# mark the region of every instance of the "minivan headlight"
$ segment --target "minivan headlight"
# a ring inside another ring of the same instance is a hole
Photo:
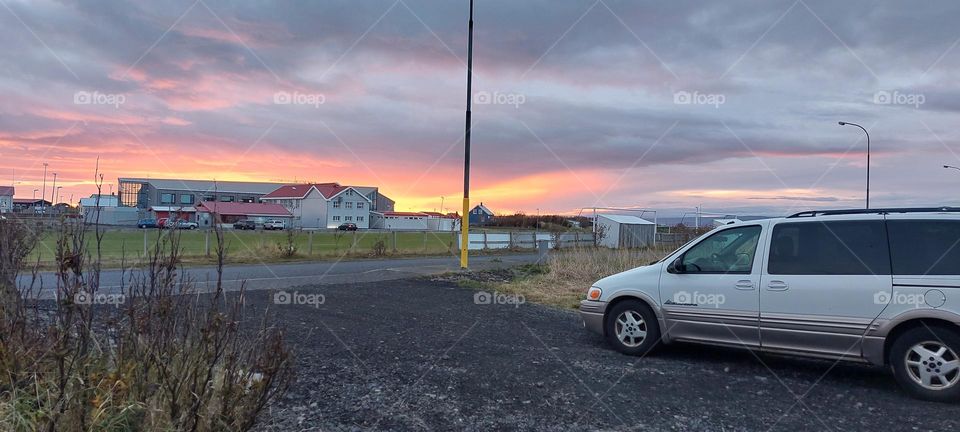
[[[587,295],[587,299],[596,301],[599,300],[602,294],[602,289],[597,287],[591,287],[588,291]]]

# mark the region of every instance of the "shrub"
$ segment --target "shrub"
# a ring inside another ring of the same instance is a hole
[[[40,302],[16,285],[15,277],[0,283],[12,303],[5,303],[5,313],[0,324],[0,430],[26,431],[123,430],[186,430],[203,431],[251,429],[263,408],[282,394],[292,380],[292,354],[285,346],[283,329],[267,326],[264,320],[244,316],[244,290],[229,294],[222,289],[223,234],[217,229],[218,274],[213,291],[205,295],[181,272],[178,230],[158,231],[152,254],[143,263],[143,275],[132,276],[120,293],[99,290],[99,244],[101,232],[74,221],[61,221],[56,253],[58,265],[55,302]],[[24,263],[15,259],[37,244],[26,226],[0,224],[0,235],[6,246],[8,238],[23,239],[17,253],[1,253],[0,275],[19,273]],[[93,233],[96,247],[88,253],[87,235]]]

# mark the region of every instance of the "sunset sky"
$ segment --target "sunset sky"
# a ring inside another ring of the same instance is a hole
[[[841,120],[859,123],[871,130],[873,153],[873,206],[960,205],[960,171],[943,169],[943,164],[960,165],[960,52],[959,1],[753,1],[477,0],[476,13],[472,199],[500,212],[576,212],[585,206],[644,207],[679,213],[701,204],[712,212],[774,215],[816,207],[859,207],[863,204],[866,142],[860,129],[836,125]],[[96,157],[108,185],[120,177],[332,182],[376,186],[397,202],[397,210],[421,210],[456,209],[462,192],[467,0],[197,1],[96,1],[0,0],[0,186],[15,181],[18,197],[30,197],[41,185],[44,162],[48,163],[47,197],[56,171],[63,201],[92,194]]]

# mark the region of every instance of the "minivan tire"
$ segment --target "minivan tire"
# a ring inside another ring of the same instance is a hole
[[[658,346],[661,336],[659,325],[656,315],[648,305],[638,300],[625,300],[614,305],[605,317],[604,332],[608,341],[618,351],[625,354],[637,356],[645,355]],[[646,332],[640,341],[636,335],[640,332]],[[624,340],[620,338],[624,333],[628,335]],[[638,323],[637,316],[643,319]]]
[[[921,371],[915,367],[911,368],[907,365],[908,359],[921,362],[918,366],[933,365],[931,371],[937,372],[936,366],[940,366],[944,360],[951,361],[960,361],[960,332],[942,327],[924,325],[909,330],[897,337],[891,345],[889,363],[893,368],[895,377],[901,387],[910,394],[921,399],[938,402],[952,402],[960,400],[960,368],[945,376],[948,382],[952,384],[942,389],[933,389],[925,387],[915,378]],[[933,348],[940,346],[947,348],[946,358],[935,357],[932,363],[929,358],[920,358],[914,351],[915,347],[921,346],[926,343],[931,343],[928,347]],[[938,384],[943,382],[937,379]]]

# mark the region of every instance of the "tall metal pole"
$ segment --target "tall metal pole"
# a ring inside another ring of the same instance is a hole
[[[57,203],[53,202],[55,201],[56,183],[57,174],[55,171],[53,174],[53,183],[51,195],[51,206],[55,205]]]
[[[866,134],[867,142],[867,156],[866,179],[866,209],[870,209],[870,177],[871,155],[871,149],[870,136],[868,131],[862,126],[858,124],[847,122],[840,121],[839,125],[843,126],[847,125],[859,127]]]
[[[468,269],[469,227],[469,189],[471,145],[471,134],[472,122],[471,118],[472,96],[472,74],[473,52],[473,32],[474,24],[473,19],[474,1],[470,0],[469,5],[468,46],[467,81],[467,103],[465,127],[464,148],[465,153],[464,158],[464,181],[463,204],[463,212],[461,218],[461,268]]]
[[[41,213],[42,215],[45,211],[45,207],[44,203],[45,197],[46,171],[47,172],[48,163],[43,163],[44,169],[43,180],[43,184],[41,196]]]

